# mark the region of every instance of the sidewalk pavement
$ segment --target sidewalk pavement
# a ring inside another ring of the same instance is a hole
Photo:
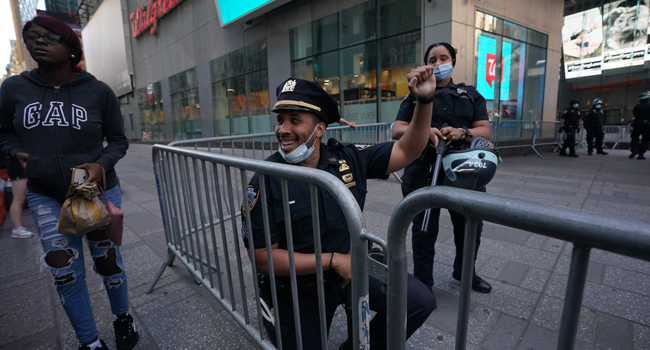
[[[125,236],[122,251],[128,279],[131,310],[142,338],[136,349],[252,349],[258,348],[213,298],[198,285],[179,262],[166,270],[152,294],[144,293],[166,255],[166,247],[152,166],[150,145],[132,144],[127,155],[117,166],[122,186],[125,217]],[[492,294],[473,293],[467,349],[503,350],[514,349],[555,349],[571,253],[571,244],[542,236],[486,223],[476,265],[478,273],[493,285]],[[558,206],[650,222],[650,162],[627,158],[629,151],[614,150],[607,156],[588,156],[582,151],[577,159],[558,157],[557,153],[542,153],[543,159],[535,156],[505,158],[487,192]],[[0,238],[0,349],[77,349],[77,340],[60,304],[48,271],[40,272],[40,261],[43,251],[37,238],[11,239],[11,224],[7,217]],[[576,349],[650,349],[650,263],[596,250],[591,255]],[[438,308],[408,342],[409,349],[453,349],[459,288],[459,283],[451,278],[454,249],[451,223],[447,212],[443,209],[434,272]],[[390,215],[402,197],[399,184],[392,176],[388,181],[370,180],[364,215],[369,230],[385,238]],[[115,344],[108,300],[97,275],[91,272],[91,259],[86,249],[87,281],[101,337],[115,350]],[[339,309],[329,337],[330,348],[336,349],[345,337],[343,317]],[[27,209],[23,214],[23,224],[34,231],[33,221]]]

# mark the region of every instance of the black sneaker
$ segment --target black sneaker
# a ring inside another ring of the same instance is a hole
[[[637,158],[638,160],[642,160],[646,159],[643,155],[639,155]]]
[[[139,339],[139,335],[136,330],[134,321],[132,317],[128,313],[118,317],[114,322],[114,328],[116,339],[116,345],[118,350],[130,350],[134,348],[137,343]]]
[[[629,156],[630,159],[634,158],[634,156],[638,153],[633,151],[632,152]]]
[[[102,339],[99,339],[100,343],[101,343],[101,347],[96,347],[95,350],[107,350],[109,349],[106,344]],[[82,350],[90,350],[90,347],[87,345],[82,345],[77,349]]]

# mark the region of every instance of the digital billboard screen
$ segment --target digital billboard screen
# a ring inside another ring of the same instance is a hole
[[[218,10],[222,27],[226,27],[245,22],[246,21],[258,16],[275,8],[289,2],[291,0],[251,0],[245,1],[223,0],[215,0],[216,6]]]
[[[603,6],[565,16],[562,31],[564,66],[564,72],[567,79],[601,74],[603,70],[620,68],[643,64],[644,60],[650,60],[650,53],[648,53],[648,24],[650,20],[650,9],[648,5],[649,0],[618,0],[607,3]]]

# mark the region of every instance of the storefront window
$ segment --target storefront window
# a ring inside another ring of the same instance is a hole
[[[215,123],[215,132],[216,136],[269,132],[271,128],[268,83],[268,68],[266,43],[262,41],[213,60],[210,63],[212,83],[212,93]]]
[[[198,87],[196,72],[196,67],[172,76],[169,79],[174,140],[183,140],[197,138],[201,138],[201,130],[200,111]]]
[[[160,81],[156,83],[147,85],[146,87],[137,90],[137,96],[141,136],[141,140],[152,141],[165,141],[163,103]]]
[[[501,120],[541,120],[543,103],[546,66],[546,56],[547,36],[530,29],[477,11],[476,22],[477,27],[476,34],[477,82],[475,87],[486,98],[488,111],[491,116],[499,115]]]
[[[317,82],[339,103],[342,117],[358,124],[367,124],[381,122],[390,123],[394,122],[401,99],[409,93],[405,76],[421,61],[421,0],[375,0],[366,2],[323,18],[290,30],[292,76]],[[381,97],[381,110],[377,109],[377,98]]]
[[[391,123],[395,120],[400,104],[404,97],[409,94],[408,83],[405,78],[408,73],[420,64],[422,57],[421,33],[419,31],[408,34],[405,34],[380,41],[381,83],[381,119],[379,122]]]

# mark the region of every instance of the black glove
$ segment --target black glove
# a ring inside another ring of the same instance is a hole
[[[580,133],[581,128],[579,126],[576,130],[576,133]]]
[[[563,127],[561,126],[558,131],[558,133],[562,133],[563,131]]]

